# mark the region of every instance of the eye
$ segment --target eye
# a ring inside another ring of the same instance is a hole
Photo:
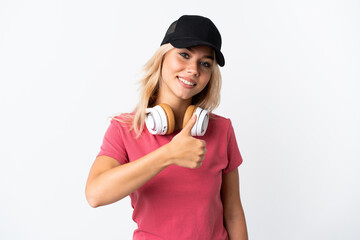
[[[208,68],[212,67],[210,66],[212,65],[208,62],[201,62],[200,64],[205,67]]]
[[[189,59],[189,54],[188,54],[185,52],[181,52],[180,55],[185,58],[188,59]]]

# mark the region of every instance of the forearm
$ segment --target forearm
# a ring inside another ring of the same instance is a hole
[[[244,214],[244,212],[242,211],[235,216],[234,216],[227,218],[224,219],[225,223],[225,226],[227,230],[229,237],[230,240],[248,240],[248,236],[246,222]]]
[[[170,165],[166,148],[165,145],[135,161],[124,164],[105,171],[88,182],[86,188],[86,195],[90,205],[96,207],[109,204],[117,201],[125,197],[143,185],[148,181],[154,177],[164,169]]]

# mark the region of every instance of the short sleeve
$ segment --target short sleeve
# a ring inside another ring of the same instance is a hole
[[[111,120],[110,124],[104,136],[102,144],[100,148],[100,151],[97,156],[99,156],[103,155],[111,157],[115,159],[120,163],[123,164],[128,162],[128,159],[126,149],[124,145],[123,138],[122,129],[119,122],[113,119],[114,120]]]
[[[223,174],[226,174],[232,171],[238,167],[239,166],[240,166],[243,160],[238,147],[234,131],[233,127],[230,120],[230,122],[227,135],[227,153],[228,163],[227,167],[223,170]]]

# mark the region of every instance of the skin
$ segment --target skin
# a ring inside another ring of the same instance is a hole
[[[93,207],[97,207],[113,203],[127,196],[140,187],[159,173],[166,168],[174,164],[183,167],[192,169],[199,168],[201,165],[206,153],[206,142],[192,137],[190,133],[192,128],[196,121],[196,117],[193,117],[181,131],[167,144],[146,155],[135,161],[125,164],[121,164],[113,158],[106,156],[100,156],[96,158],[91,168],[88,178],[85,191],[88,202]],[[156,103],[165,103],[171,106],[174,113],[176,125],[174,129],[178,130],[182,128],[182,121],[186,109],[191,103],[192,97],[203,90],[209,82],[214,62],[214,52],[210,47],[204,46],[199,46],[186,49],[172,49],[164,56],[159,93]],[[248,239],[245,218],[242,206],[240,199],[238,170],[237,169],[227,174],[223,175],[223,180],[221,193],[224,209],[224,223],[231,240],[243,240]],[[191,83],[190,85],[182,83],[181,79]]]
[[[162,76],[160,83],[159,95],[155,104],[164,103],[168,103],[174,112],[176,123],[175,129],[181,129],[183,117],[186,109],[191,103],[192,97],[202,91],[206,86],[210,79],[214,60],[214,55],[212,49],[206,46],[200,46],[187,49],[180,49],[174,48],[167,53],[163,61]],[[196,86],[185,86],[180,81],[181,78],[192,83]]]

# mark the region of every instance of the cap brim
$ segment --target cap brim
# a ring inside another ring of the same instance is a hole
[[[214,45],[204,41],[193,39],[186,38],[188,39],[183,39],[169,40],[169,43],[176,48],[185,48],[203,45],[212,47],[215,52],[217,64],[218,63],[222,68],[225,64],[225,60],[223,55],[220,50],[217,49]]]

